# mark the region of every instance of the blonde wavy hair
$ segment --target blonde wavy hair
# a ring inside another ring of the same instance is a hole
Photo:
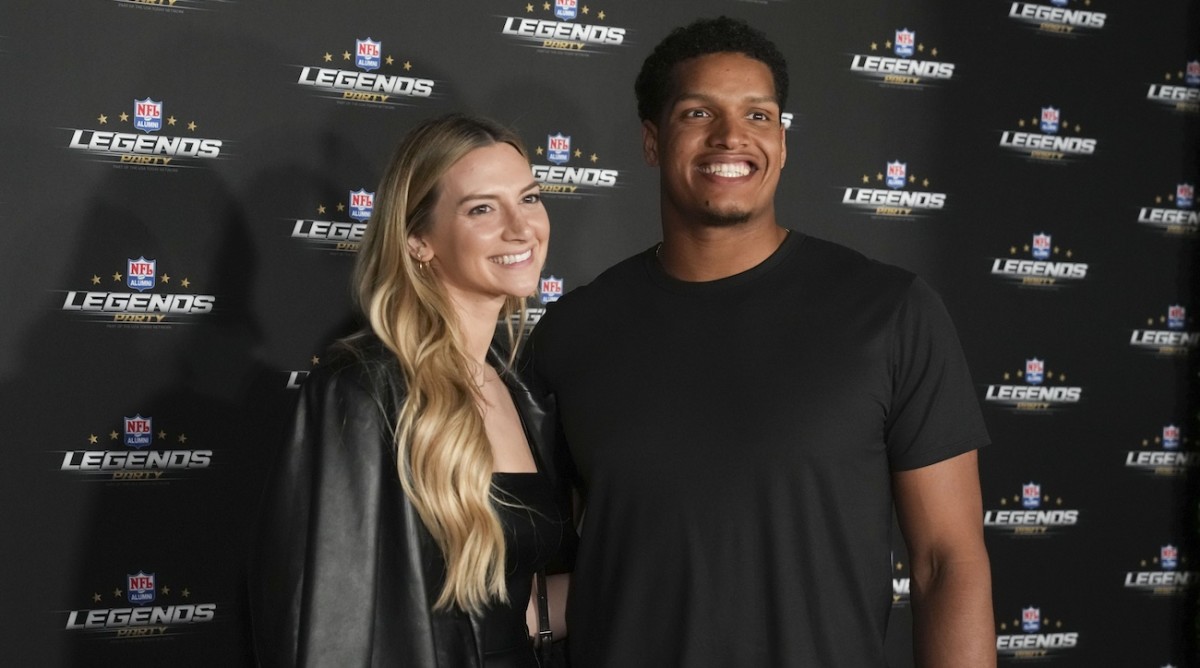
[[[528,160],[523,144],[513,132],[488,119],[452,114],[423,122],[406,136],[389,162],[380,185],[355,268],[354,284],[358,303],[375,334],[398,359],[406,384],[406,396],[397,413],[394,437],[399,477],[405,492],[441,550],[446,563],[445,584],[433,608],[446,609],[452,605],[477,614],[492,600],[507,600],[504,533],[493,504],[502,502],[492,494],[493,457],[479,407],[480,391],[472,369],[478,366],[467,357],[454,308],[437,278],[409,254],[408,238],[430,230],[441,179],[448,169],[472,150],[500,143],[510,144]],[[514,351],[520,334],[510,323],[524,320],[525,299],[509,297],[503,311]]]

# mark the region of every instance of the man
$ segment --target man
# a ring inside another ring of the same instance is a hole
[[[540,322],[529,345],[534,372],[556,398],[569,464],[575,468],[586,507],[568,611],[573,666],[594,666],[884,666],[884,635],[891,601],[890,533],[894,501],[910,553],[916,656],[919,666],[989,666],[995,663],[990,587],[975,450],[988,442],[956,335],[940,300],[914,275],[776,224],[773,199],[787,155],[780,115],[788,91],[785,59],[765,36],[740,21],[722,18],[696,22],[669,35],[645,61],[636,85],[645,159],[660,172],[662,243],[621,263],[559,301]]]

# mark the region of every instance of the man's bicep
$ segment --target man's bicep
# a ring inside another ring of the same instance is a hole
[[[924,467],[893,472],[893,493],[901,528],[913,559],[928,556],[951,558],[957,555],[970,558],[973,551],[982,549],[982,506],[978,472],[977,452],[972,450]]]

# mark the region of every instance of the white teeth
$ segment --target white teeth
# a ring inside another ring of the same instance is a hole
[[[725,177],[737,177],[749,175],[751,171],[750,164],[744,163],[714,163],[701,166],[701,171],[705,173]]]
[[[489,258],[492,262],[503,265],[509,265],[525,261],[531,257],[532,253],[532,249],[517,254],[503,255]]]

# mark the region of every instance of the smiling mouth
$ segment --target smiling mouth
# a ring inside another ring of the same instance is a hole
[[[742,162],[726,163],[722,162],[720,163],[710,163],[701,165],[699,169],[701,173],[709,175],[732,178],[748,176],[754,169],[750,163],[746,162]]]
[[[501,265],[511,265],[526,261],[532,256],[532,249],[529,249],[521,253],[495,256],[488,259],[492,262]]]

